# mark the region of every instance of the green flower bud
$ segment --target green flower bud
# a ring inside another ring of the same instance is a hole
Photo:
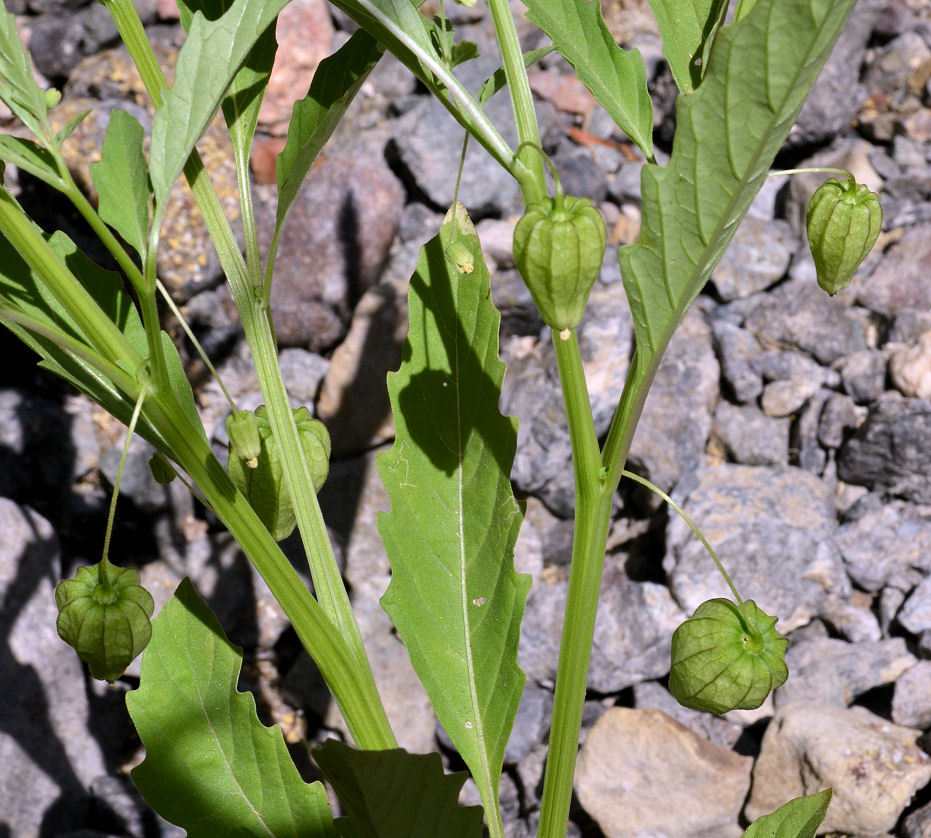
[[[156,482],[163,485],[169,485],[174,479],[176,474],[173,468],[167,459],[160,452],[155,452],[149,460],[149,466],[153,477]]]
[[[139,584],[139,575],[135,569],[117,567],[104,559],[95,566],[78,568],[74,579],[60,581],[54,593],[59,612],[57,627],[60,637],[75,649],[81,659],[87,663],[93,677],[112,682],[121,675],[129,664],[143,651],[151,636],[150,619],[154,609],[154,602],[149,592]]]
[[[446,256],[455,267],[460,274],[471,274],[474,269],[474,260],[471,252],[467,246],[460,240],[453,240],[445,250]]]
[[[882,209],[876,194],[850,177],[844,184],[834,178],[826,181],[813,195],[809,203],[806,216],[807,236],[816,267],[818,285],[832,296],[847,286],[875,243],[882,227]]]
[[[606,230],[603,218],[591,201],[585,198],[565,197],[558,190],[556,197],[531,205],[515,227],[513,245],[515,262],[546,324],[558,332],[574,328],[581,321],[591,289],[599,274],[606,246]]]
[[[669,689],[682,706],[719,714],[735,709],[754,709],[760,706],[771,691],[784,683],[788,674],[785,662],[785,654],[788,641],[775,630],[776,618],[767,615],[750,599],[739,605],[720,597],[702,603],[691,617],[679,626],[673,634]]]
[[[272,433],[264,404],[255,411],[254,417],[260,444],[254,467],[233,451],[232,436],[227,468],[230,477],[237,488],[248,500],[266,527],[276,540],[283,540],[294,530],[296,519],[285,480],[279,445]],[[293,411],[301,445],[308,462],[315,491],[319,491],[327,477],[331,447],[329,434],[323,423],[312,418],[305,406]]]
[[[249,411],[234,410],[231,415],[226,418],[225,425],[229,439],[229,447],[231,454],[234,454],[250,468],[256,468],[261,449],[261,445],[258,421],[255,414]]]
[[[48,109],[52,109],[58,105],[62,97],[61,91],[53,87],[45,90],[44,92],[45,104]]]

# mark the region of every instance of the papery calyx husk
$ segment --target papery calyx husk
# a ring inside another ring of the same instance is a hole
[[[806,215],[806,232],[816,268],[818,285],[832,296],[847,286],[877,240],[882,227],[882,209],[877,195],[864,185],[857,184],[852,177],[844,182],[833,179],[828,180],[817,189],[810,200]]]
[[[261,405],[253,414],[259,439],[259,451],[254,460],[244,460],[231,444],[227,467],[228,474],[237,488],[247,499],[273,537],[279,541],[289,536],[296,526],[296,518],[285,478],[279,445],[272,432],[265,406]],[[301,446],[307,459],[315,492],[319,491],[328,476],[331,447],[330,436],[324,424],[312,417],[305,406],[293,411]]]
[[[606,227],[601,214],[589,199],[559,194],[530,205],[515,227],[513,241],[515,263],[531,294],[544,322],[558,332],[576,327],[582,319],[591,289],[600,272],[606,246]]]
[[[93,677],[112,682],[122,674],[126,668],[145,648],[151,637],[151,618],[155,604],[148,591],[139,584],[139,574],[135,569],[117,567],[105,559],[95,565],[79,567],[74,578],[60,582],[54,593],[59,612],[57,628],[60,637],[75,649],[81,659],[87,663]]]
[[[738,605],[726,599],[718,598],[703,602],[690,618],[680,625],[673,634],[669,690],[683,706],[716,714],[724,713],[734,709],[754,709],[760,706],[771,691],[784,683],[788,675],[785,654],[788,641],[775,630],[776,618],[766,614],[750,599]]]

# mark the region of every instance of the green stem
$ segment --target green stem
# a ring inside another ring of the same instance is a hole
[[[601,461],[575,330],[554,335],[554,345],[563,393],[572,448],[576,505],[572,560],[557,676],[553,715],[541,808],[539,838],[564,838],[568,820],[578,742],[606,543],[611,513],[613,491],[603,478]]]
[[[148,394],[147,386],[141,386],[130,421],[128,425],[120,460],[114,481],[108,514],[102,551],[102,560],[100,572],[100,581],[104,582],[106,578],[104,571],[105,566],[108,561],[108,556],[120,487],[125,466],[136,427],[143,405]]]
[[[835,174],[843,176],[851,180],[855,180],[852,174],[847,170],[830,167],[810,167],[806,168],[800,168],[784,170],[774,170],[769,172],[767,177],[776,177],[810,173],[821,174]]]
[[[716,553],[701,531],[680,505],[675,502],[667,493],[647,479],[625,469],[621,474],[647,488],[663,499],[679,515],[700,541],[707,551],[733,594],[738,605],[743,602],[733,582]]]
[[[212,238],[240,315],[262,387],[272,431],[283,451],[285,477],[297,516],[322,614],[334,620],[341,635],[341,645],[348,643],[347,666],[351,666],[353,676],[375,685],[346,590],[334,558],[290,408],[277,360],[277,352],[266,305],[261,304],[238,245],[198,153],[195,149],[185,163],[184,173]],[[154,103],[158,106],[167,84],[144,32],[131,0],[109,0],[114,19]],[[384,710],[374,686],[366,698],[377,706],[364,711],[363,716],[375,713],[384,718]],[[281,551],[277,550],[275,561],[284,563],[293,572]],[[350,731],[359,726],[357,721],[345,715]],[[239,540],[229,519],[224,519],[231,532]],[[512,170],[516,164],[507,155],[506,163]],[[479,109],[478,114],[486,125],[491,125]],[[343,710],[353,712],[350,705],[340,703]],[[507,151],[507,145],[498,137],[499,142]],[[184,461],[189,474],[196,478]],[[389,728],[388,737],[394,741]]]
[[[526,143],[541,148],[541,142],[528,78],[513,18],[507,0],[489,0],[495,30],[512,104],[520,145]],[[519,147],[517,157],[528,169],[530,178],[519,181],[525,205],[541,201],[547,196],[543,165],[538,155],[533,154],[528,157],[522,154]]]
[[[236,489],[197,429],[185,426],[173,412],[165,412],[161,404],[153,400],[147,410],[156,426],[161,429],[191,478],[198,484],[205,497],[261,575],[293,626],[299,638],[316,663],[333,694],[354,740],[360,748],[375,750],[391,749],[397,746],[369,668],[359,666],[354,649],[326,616],[247,501]]]

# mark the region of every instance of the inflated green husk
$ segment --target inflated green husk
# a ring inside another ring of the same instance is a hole
[[[279,541],[291,534],[296,524],[296,519],[284,476],[279,447],[272,433],[264,404],[255,410],[255,417],[261,449],[254,461],[246,461],[230,447],[227,470],[236,487],[248,500],[273,537]],[[328,474],[331,445],[328,431],[322,422],[312,418],[306,407],[294,409],[294,417],[302,447],[307,458],[315,491],[319,491]]]
[[[88,664],[92,677],[113,682],[143,650],[151,637],[150,619],[154,608],[153,598],[139,583],[139,575],[135,569],[117,567],[104,558],[98,565],[79,567],[74,578],[60,582],[54,593],[59,612],[57,627],[60,637],[77,651],[80,658]]]
[[[750,599],[739,605],[719,597],[702,603],[691,617],[678,627],[673,635],[669,689],[681,705],[719,715],[734,709],[754,709],[762,704],[769,692],[785,682],[788,672],[785,662],[787,640],[774,629],[776,618],[767,615]]]
[[[806,230],[817,273],[818,284],[832,296],[847,286],[875,243],[882,227],[882,210],[877,195],[852,179],[843,183],[834,179],[827,180],[813,195],[809,203],[806,216]]]
[[[589,199],[558,195],[541,203],[532,204],[515,227],[513,245],[515,262],[546,324],[557,331],[573,328],[581,321],[591,289],[600,272],[606,245],[606,228],[601,215]]]

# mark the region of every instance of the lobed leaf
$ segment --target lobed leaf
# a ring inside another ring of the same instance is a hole
[[[815,838],[818,828],[825,818],[832,795],[831,789],[826,789],[815,794],[793,799],[774,812],[756,820],[744,833],[742,838]]]
[[[64,187],[64,183],[57,168],[54,155],[41,145],[31,140],[0,133],[0,159],[14,165],[55,188],[60,189]]]
[[[239,69],[258,40],[271,25],[288,0],[236,0],[221,17],[209,21],[200,12],[193,16],[188,37],[178,56],[175,85],[166,92],[163,104],[156,112],[153,122],[150,150],[150,172],[157,203],[161,206],[192,150],[213,117]]]
[[[579,78],[627,135],[638,145],[648,159],[653,157],[652,135],[653,119],[652,103],[647,88],[644,62],[638,50],[624,50],[618,46],[603,20],[600,3],[589,0],[525,0],[529,19],[546,32],[560,53],[574,68]]]
[[[286,143],[276,162],[278,197],[276,231],[280,229],[306,175],[370,72],[381,57],[382,48],[365,30],[357,30],[337,52],[321,61],[315,72],[307,95],[294,105]]]
[[[675,329],[717,263],[762,184],[773,161],[844,24],[856,0],[759,0],[742,21],[719,29],[700,89],[677,100],[677,126],[672,154],[667,166],[645,165],[642,174],[643,226],[637,242],[619,249],[619,261],[634,320],[638,355],[643,362],[661,354]]]
[[[699,86],[716,31],[723,21],[728,4],[725,0],[649,0],[663,40],[663,51],[679,90],[687,94]]]
[[[497,812],[497,790],[504,752],[524,684],[524,673],[516,666],[520,623],[530,579],[513,571],[513,549],[523,515],[511,491],[509,476],[516,445],[516,420],[499,414],[498,403],[504,366],[497,356],[499,316],[490,298],[489,278],[477,236],[463,206],[459,204],[448,213],[439,233],[423,247],[409,291],[409,315],[412,328],[405,343],[401,368],[387,378],[396,427],[394,447],[375,461],[391,502],[391,511],[380,516],[378,524],[392,568],[392,580],[381,602],[397,627],[440,720],[476,780],[488,813]],[[471,272],[460,272],[461,256],[463,247],[471,253]],[[446,254],[459,250],[455,262]]]
[[[47,126],[47,105],[44,91],[38,86],[33,75],[29,58],[20,40],[16,27],[15,16],[0,5],[0,98],[20,120],[32,130],[35,135],[42,136],[42,128]]]
[[[401,749],[382,751],[359,751],[335,740],[331,740],[313,750],[313,757],[334,789],[348,817],[337,820],[336,826],[342,836],[376,836],[382,838],[477,838],[482,835],[482,811],[480,807],[460,807],[457,798],[467,775],[463,772],[446,775],[439,754],[411,754]]]
[[[91,174],[99,194],[98,211],[102,219],[142,256],[145,252],[149,221],[149,200],[151,189],[143,146],[145,131],[132,114],[117,108],[111,114],[107,127],[101,153],[101,160],[91,165]]]
[[[280,728],[263,726],[257,717],[253,695],[236,691],[241,664],[241,651],[229,643],[214,615],[196,593],[188,580],[184,580],[152,625],[152,639],[143,654],[140,687],[126,694],[126,704],[147,752],[144,761],[132,771],[132,778],[149,804],[165,818],[186,829],[189,838],[212,838],[223,835],[279,836],[283,838],[335,838],[336,834],[324,789],[320,783],[305,784],[291,760]]]

